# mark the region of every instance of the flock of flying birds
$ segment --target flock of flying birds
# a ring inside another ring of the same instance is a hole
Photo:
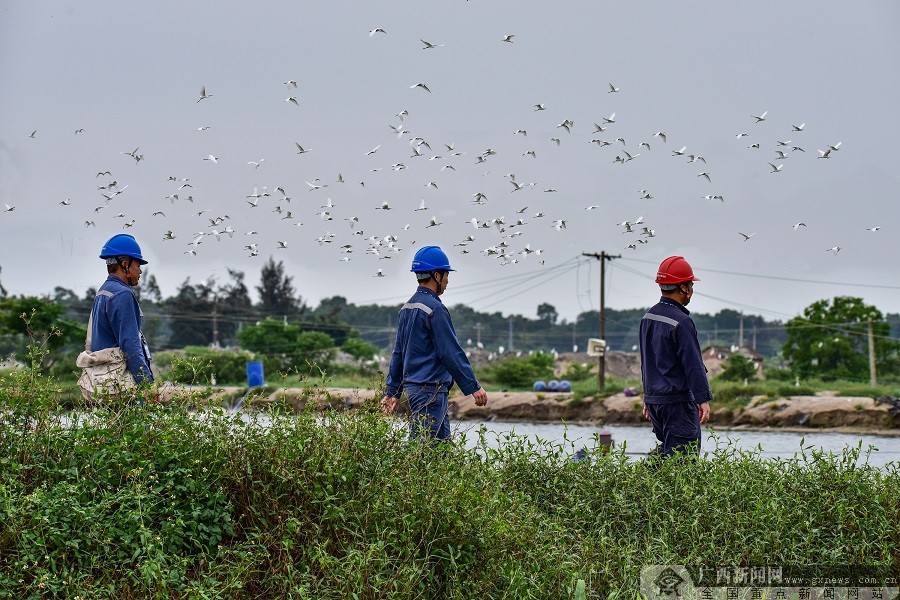
[[[411,231],[406,214],[432,211],[424,198],[415,208],[391,201],[373,202],[370,206],[340,207],[328,193],[340,198],[340,186],[366,186],[363,179],[351,183],[339,171],[334,178],[303,180],[307,190],[318,200],[313,222],[320,222],[325,231],[314,238],[318,245],[334,248],[336,261],[347,262],[360,253],[382,260],[391,259],[404,250],[415,250],[416,234],[444,225],[436,216]],[[202,230],[184,234],[184,223],[160,228],[160,238],[166,243],[182,240],[187,243],[184,254],[195,256],[203,243],[232,240],[237,233],[244,250],[252,257],[264,252],[290,249],[293,239],[287,236],[265,242],[255,229],[236,231],[236,222],[253,222],[251,216],[263,211],[298,228],[305,227],[302,218],[313,219],[309,201],[297,202],[285,186],[254,186],[238,205],[219,205],[217,211],[199,206],[190,177],[167,176],[171,191],[149,217],[165,222],[165,202],[193,205],[195,218],[206,220]],[[452,246],[462,255],[476,251],[505,265],[516,264],[533,254],[542,265],[544,251],[523,240],[528,228],[541,225],[561,232],[575,216],[546,215],[544,210],[530,210],[524,199],[511,216],[472,217],[453,226],[455,230],[467,224],[472,229]],[[390,164],[390,171],[414,170],[420,162],[440,165],[439,173],[454,172],[466,161],[484,168],[498,152],[492,148],[461,150],[451,141],[433,141],[406,129],[413,118],[407,110],[399,111],[384,133],[406,141],[407,155]],[[648,132],[647,138],[634,146],[616,131],[615,111],[585,128],[567,117],[556,125],[557,134],[538,142],[551,147],[571,142],[580,129],[590,136],[589,143],[607,152],[613,164],[625,165],[668,143],[666,131]],[[136,226],[136,219],[120,207],[129,185],[120,183],[110,169],[96,173],[98,202],[84,222],[84,227],[97,226],[93,215],[114,213],[124,231]],[[809,155],[803,140],[809,135],[803,122],[786,133],[795,140],[777,140],[768,163],[773,177],[783,173],[785,165]],[[634,250],[653,239],[657,233],[642,217],[617,223],[626,243],[624,249]],[[682,147],[671,150],[671,158],[696,167],[696,178],[713,185],[716,178],[705,156]],[[514,172],[504,175],[509,184],[507,202],[538,189],[550,197],[557,192],[555,188],[521,180]],[[395,211],[394,232],[370,233],[367,226],[367,211]],[[283,103],[302,107],[296,94],[300,84],[292,79],[282,82],[288,94]],[[476,190],[469,201],[474,212],[491,205],[487,194]],[[817,149],[819,159],[832,159],[841,151],[841,141]],[[766,127],[767,111],[748,117],[749,130]],[[140,166],[145,159],[139,147],[119,153]],[[255,172],[265,169],[265,159],[253,157],[242,166]],[[410,85],[411,93],[432,94],[432,89],[424,80]],[[302,156],[316,151],[301,140],[294,143],[293,153]],[[541,147],[526,147],[520,158],[524,161],[536,160]],[[216,102],[214,95],[203,86],[195,103]],[[379,158],[387,154],[379,144],[360,155]],[[444,45],[421,39],[422,51],[436,51]],[[510,134],[529,143],[527,124]],[[211,153],[201,159],[221,169],[219,156]],[[549,110],[546,103],[530,104],[530,112],[539,113]],[[701,198],[726,203],[723,193],[710,193]],[[639,189],[637,198],[649,200],[655,196],[647,189]],[[757,141],[746,146],[748,152],[765,151]],[[371,29],[369,37],[388,35],[384,28]],[[514,45],[515,34],[507,34],[498,41]],[[736,232],[746,243],[752,240],[754,233]],[[620,88],[609,82],[607,94],[620,94]],[[427,180],[423,187],[438,189],[438,180]],[[741,131],[735,136],[738,143],[752,135]],[[212,127],[203,124],[195,129],[199,136]],[[560,203],[552,203],[554,212],[563,213]],[[475,244],[483,236],[490,238],[490,243]],[[599,210],[599,205],[588,205],[583,211]],[[62,206],[73,205],[70,198],[58,202]],[[384,277],[383,269],[376,269],[374,277]],[[842,249],[835,246],[827,250],[836,254]],[[807,226],[802,222],[793,225],[794,230]],[[6,203],[5,210],[10,213],[16,208]],[[37,129],[28,136],[38,141]],[[378,167],[368,170],[374,173],[388,168]],[[877,226],[868,229],[874,233],[882,228]]]

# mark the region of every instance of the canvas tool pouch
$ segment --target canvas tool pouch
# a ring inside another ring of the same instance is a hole
[[[82,374],[78,381],[79,386],[85,399],[89,401],[97,400],[116,395],[137,385],[132,375],[127,369],[124,353],[117,347],[104,349],[91,352],[91,337],[93,313],[92,309],[87,328],[85,350],[79,354],[76,360],[76,365],[82,368]],[[101,294],[112,295],[101,289]]]

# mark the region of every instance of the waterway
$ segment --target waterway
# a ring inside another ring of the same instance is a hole
[[[884,467],[893,461],[900,469],[900,436],[887,436],[825,432],[798,432],[738,430],[717,430],[705,428],[700,451],[705,452],[714,450],[717,444],[726,445],[730,443],[741,450],[758,452],[763,458],[789,459],[798,455],[803,447],[808,455],[815,449],[840,455],[845,448],[855,448],[862,440],[862,451],[859,461],[875,467]],[[500,445],[510,434],[525,437],[534,442],[542,441],[561,446],[573,453],[581,447],[596,447],[596,437],[604,432],[610,433],[616,449],[623,447],[628,456],[638,460],[656,446],[656,440],[649,426],[608,425],[604,426],[567,425],[559,423],[524,423],[455,421],[451,424],[455,435],[465,434],[466,446],[473,447],[477,444],[479,428],[484,427],[486,440],[493,447]],[[872,446],[870,454],[865,452]]]

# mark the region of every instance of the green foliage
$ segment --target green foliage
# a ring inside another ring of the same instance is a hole
[[[314,365],[321,369],[328,369],[336,354],[333,338],[319,331],[301,331],[299,326],[268,317],[254,325],[244,327],[238,334],[238,340],[243,347],[267,358],[278,371],[288,371],[295,370],[306,373],[316,372]]]
[[[776,392],[779,397],[804,396],[814,396],[817,390],[813,387],[808,385],[802,385],[798,386],[794,385],[780,385],[776,388]]]
[[[0,298],[0,359],[14,353],[23,358],[28,354],[27,346],[34,341],[47,350],[43,357],[40,367],[45,371],[51,368],[64,358],[61,354],[74,349],[83,350],[86,328],[64,318],[65,307],[46,298],[19,296],[15,297]]]
[[[178,383],[198,385],[210,384],[214,376],[218,385],[241,383],[246,382],[246,363],[257,360],[254,354],[246,350],[224,349],[214,349],[202,346],[189,346],[181,350],[161,352],[154,355],[154,361],[160,371],[159,375],[170,381]]]
[[[513,388],[530,388],[536,380],[541,379],[545,380],[554,378],[553,368],[556,362],[551,354],[536,352],[528,356],[506,358],[491,368],[487,380]]]
[[[788,335],[783,347],[783,354],[791,363],[794,370],[802,377],[816,376],[826,378],[866,379],[868,375],[868,326],[871,321],[874,338],[876,365],[884,373],[896,373],[900,364],[900,342],[890,338],[890,327],[879,310],[873,306],[866,305],[861,298],[839,296],[830,300],[821,300],[812,304],[804,310],[803,316],[794,318],[786,323]]]
[[[745,406],[751,401],[754,396],[764,395],[769,396],[773,395],[773,391],[772,387],[760,381],[756,380],[749,381],[746,385],[741,382],[730,382],[714,379],[710,383],[714,398],[713,402],[718,406],[739,407]]]
[[[794,373],[789,369],[774,367],[769,367],[764,369],[765,379],[769,381],[777,381],[781,382],[790,381],[794,381],[795,377]]]
[[[358,337],[349,337],[344,343],[340,349],[354,357],[357,361],[362,362],[372,360],[378,350],[375,346]]]
[[[623,451],[589,452],[586,462],[571,462],[572,445],[535,442],[509,434],[496,445],[480,433],[473,445],[462,439],[436,448],[406,442],[406,434],[372,407],[347,413],[249,414],[243,421],[216,409],[194,414],[183,404],[137,406],[133,399],[89,412],[83,407],[69,415],[68,427],[60,427],[53,383],[26,368],[0,381],[0,597],[167,598],[466,598],[614,598],[635,593],[642,564],[860,564],[895,567],[900,526],[900,468],[896,463],[879,470],[860,463],[861,445],[834,456],[806,446],[796,459],[768,459],[717,442],[705,460],[678,458],[654,463],[630,460]]]
[[[734,353],[729,355],[725,362],[724,371],[719,374],[718,378],[724,381],[741,381],[754,379],[757,373],[757,368],[755,362],[737,353]]]
[[[593,365],[574,362],[570,362],[560,377],[560,379],[568,380],[571,382],[588,380],[588,379],[597,377],[596,372],[592,372],[593,368]]]
[[[327,371],[337,352],[332,338],[326,334],[318,331],[303,331],[297,338],[295,348],[295,365],[297,369],[304,372],[315,373],[320,370]]]

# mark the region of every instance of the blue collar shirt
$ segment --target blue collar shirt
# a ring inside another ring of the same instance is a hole
[[[683,402],[705,403],[713,399],[708,380],[706,367],[703,362],[696,327],[687,308],[672,299],[663,297],[643,317],[640,324],[640,350],[644,400],[645,404],[667,404]]]
[[[141,332],[142,314],[136,298],[132,290],[124,281],[113,275],[109,275],[98,291],[109,293],[98,293],[94,300],[92,310],[91,352],[114,347],[120,348],[125,356],[127,368],[138,384],[155,381],[150,366],[150,353]]]
[[[435,292],[425,286],[419,286],[411,298],[399,311],[397,335],[386,380],[385,395],[398,398],[407,384],[418,384],[450,387],[454,380],[466,396],[472,394],[481,388],[467,357],[459,342],[448,310]]]

